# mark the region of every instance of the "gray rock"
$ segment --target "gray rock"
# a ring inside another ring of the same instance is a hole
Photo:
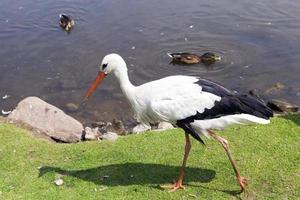
[[[114,141],[118,139],[118,134],[113,132],[108,132],[104,134],[100,137],[104,140]]]
[[[172,124],[167,122],[160,122],[158,125],[157,129],[161,130],[165,130],[174,128]]]
[[[72,112],[76,112],[78,109],[79,108],[78,105],[77,105],[73,103],[69,103],[65,105],[65,106],[67,110],[67,111]]]
[[[89,127],[85,127],[85,133],[84,138],[87,140],[98,140],[98,138],[99,138],[101,134],[100,135],[99,129],[98,127],[94,128],[93,129]]]
[[[83,125],[78,121],[68,115],[66,115],[63,111],[56,107],[42,100],[37,97],[28,97],[19,102],[17,106],[8,117],[10,119],[15,121],[19,121],[25,123],[29,125],[35,129],[39,130],[44,133],[48,136],[56,140],[69,143],[73,142],[77,142],[81,140],[81,137],[83,129]]]
[[[271,99],[273,100],[268,101],[267,106],[271,108],[273,110],[281,112],[288,112],[286,113],[298,112],[299,108],[299,106],[280,100],[275,99]]]
[[[151,126],[149,126],[145,124],[139,124],[133,128],[131,132],[134,133],[139,133],[144,132],[148,130],[151,130]]]

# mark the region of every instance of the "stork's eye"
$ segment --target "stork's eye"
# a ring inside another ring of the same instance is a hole
[[[106,68],[108,64],[106,63],[107,64],[103,64],[102,67],[104,70]]]

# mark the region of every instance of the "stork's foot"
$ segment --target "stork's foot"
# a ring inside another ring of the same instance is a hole
[[[174,192],[178,189],[185,189],[185,188],[182,184],[182,180],[179,180],[177,181],[172,184],[164,185],[160,187],[167,189],[170,189],[169,192]]]
[[[241,192],[245,191],[245,189],[248,183],[247,184],[247,179],[245,177],[239,176],[238,175],[237,179],[241,188]]]

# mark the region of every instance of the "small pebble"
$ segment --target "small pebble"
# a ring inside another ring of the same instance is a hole
[[[73,112],[77,111],[79,107],[75,104],[73,103],[68,103],[64,106],[66,106],[67,111],[72,112]]]
[[[188,41],[187,37],[185,37],[184,40],[187,41]]]
[[[94,128],[93,129],[89,127],[85,127],[85,132],[84,139],[87,140],[98,140],[100,135],[99,128],[100,127],[96,127]]]
[[[148,130],[151,130],[151,126],[149,126],[145,124],[140,124],[136,125],[136,126],[132,128],[131,132],[133,133],[137,133],[136,134],[144,132]]]
[[[55,185],[60,186],[65,182],[61,179],[58,179],[54,181]]]
[[[188,27],[192,29],[194,26],[195,25],[191,25]]]
[[[107,122],[106,125],[108,126],[112,126],[112,123],[111,122]]]
[[[131,49],[134,50],[137,48],[134,46],[132,46]]]
[[[174,128],[172,124],[167,122],[161,122],[159,123],[158,123],[157,127],[151,127],[151,129],[156,129],[153,131],[160,131]]]

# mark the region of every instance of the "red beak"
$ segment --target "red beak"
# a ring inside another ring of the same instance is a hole
[[[96,89],[99,84],[100,86],[100,84],[107,74],[104,72],[99,72],[96,78],[90,87],[86,95],[84,100],[87,101],[89,98],[93,93]]]

